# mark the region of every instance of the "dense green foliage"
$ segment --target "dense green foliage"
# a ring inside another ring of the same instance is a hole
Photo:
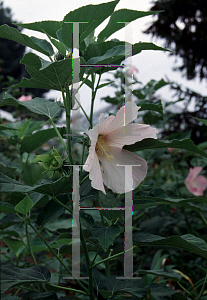
[[[0,37],[8,38],[38,51],[40,55],[28,52],[21,60],[31,77],[22,79],[20,83],[10,87],[11,92],[5,92],[0,100],[0,108],[9,105],[37,116],[35,120],[24,115],[16,122],[1,121],[0,132],[2,153],[0,159],[0,188],[2,197],[0,202],[1,268],[1,299],[22,300],[48,299],[73,300],[81,299],[92,300],[99,299],[168,300],[175,299],[190,300],[195,299],[206,300],[207,264],[207,240],[206,236],[207,218],[207,192],[203,188],[202,195],[196,196],[186,188],[185,181],[189,174],[189,168],[202,167],[202,179],[206,175],[207,159],[207,145],[206,141],[195,143],[191,138],[192,126],[173,135],[164,132],[169,122],[169,115],[166,111],[166,106],[156,96],[157,91],[169,83],[162,79],[159,81],[151,80],[145,87],[135,79],[133,92],[134,102],[140,107],[138,116],[142,118],[140,123],[149,124],[159,130],[158,139],[146,138],[131,145],[123,146],[127,150],[138,154],[148,162],[147,175],[142,183],[133,190],[133,262],[135,279],[120,279],[124,274],[124,218],[125,194],[116,194],[106,188],[106,195],[93,188],[87,172],[80,168],[80,274],[90,279],[75,278],[71,272],[73,237],[74,181],[72,165],[84,165],[90,144],[87,128],[93,128],[93,107],[97,90],[106,87],[110,84],[116,88],[115,98],[108,96],[103,100],[114,105],[114,112],[124,104],[124,73],[116,67],[103,67],[85,66],[91,64],[107,64],[120,65],[125,57],[125,42],[117,40],[104,41],[125,25],[116,21],[132,21],[156,12],[138,12],[125,9],[113,12],[119,0],[106,3],[85,6],[68,13],[63,20],[88,21],[80,26],[80,81],[92,90],[90,117],[85,113],[87,125],[83,133],[73,133],[70,116],[74,104],[71,91],[73,64],[71,56],[72,38],[72,26],[63,22],[55,21],[46,21],[18,25],[22,27],[45,33],[49,40],[39,39],[21,34],[17,29],[4,25],[0,26]],[[50,101],[39,97],[22,102],[13,95],[12,90],[21,87],[58,90],[62,92],[63,103]],[[167,50],[151,43],[139,43],[134,44],[133,55],[145,50]],[[111,80],[106,83],[100,83],[101,75],[110,70],[116,70],[115,79],[121,78],[121,84]],[[109,16],[109,23],[96,39],[93,31]],[[66,127],[56,127],[63,107],[66,113]],[[207,123],[206,118],[198,120],[206,129]],[[89,207],[110,208],[105,210],[85,209]],[[49,60],[42,59],[41,54],[47,55]],[[109,210],[118,206],[121,210]]]

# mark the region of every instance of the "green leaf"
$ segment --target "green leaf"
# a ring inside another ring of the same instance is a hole
[[[30,199],[31,199],[33,203],[33,208],[36,204],[37,203],[44,197],[45,197],[45,196],[39,193],[35,192],[31,194],[30,195]]]
[[[140,106],[142,107],[138,110],[140,111],[147,110],[151,110],[156,111],[163,115],[163,110],[162,103],[160,99],[158,100],[153,101],[149,100],[142,99],[144,100],[139,100],[137,104],[139,106]],[[133,94],[138,97],[137,92],[136,94],[136,90],[132,92],[134,93]]]
[[[127,9],[121,9],[116,11],[115,11],[112,13],[108,23],[106,27],[99,33],[98,38],[98,43],[104,42],[104,41],[114,33],[121,29],[125,27],[125,23],[117,23],[120,22],[130,22],[143,17],[161,12],[163,11],[151,11],[147,12],[131,10]]]
[[[53,85],[49,82],[44,82],[37,80],[33,78],[27,79],[28,78],[23,78],[18,84],[11,86],[15,88],[24,87],[34,88],[45,89],[55,89]]]
[[[163,268],[165,269],[155,270],[141,270],[141,268],[138,272],[138,274],[150,274],[160,276],[171,279],[171,280],[176,281],[178,281],[183,277],[174,271],[168,268]]]
[[[80,218],[84,219],[90,226],[93,226],[94,225],[94,221],[93,217],[89,214],[84,212],[85,211],[80,211]]]
[[[110,103],[114,105],[118,105],[120,103],[120,99],[119,101],[116,97],[113,97],[107,96],[100,99],[103,100],[108,103]]]
[[[66,55],[66,50],[64,44],[54,39],[53,39],[46,33],[52,44],[58,49],[60,53],[64,56]]]
[[[80,187],[80,199],[81,203],[82,201],[94,199],[98,192],[98,190],[94,189],[91,185],[90,179],[88,178],[87,178]],[[83,179],[84,174],[86,174],[85,177],[87,174],[87,172],[82,173],[83,177],[82,175]]]
[[[1,294],[0,297],[1,300],[19,300],[20,298],[16,296],[10,296],[5,294]]]
[[[49,140],[57,136],[57,134],[53,127],[49,129],[47,129],[35,132],[33,135],[24,137],[22,141],[21,142],[21,151],[24,152],[30,153],[43,144]],[[65,128],[57,128],[61,135],[63,135],[65,132]]]
[[[87,48],[85,53],[84,54],[84,59],[87,60],[87,65],[94,64],[107,64],[120,65],[125,59],[125,42],[121,41],[107,41],[109,42],[105,42],[98,44],[90,44]],[[141,51],[146,50],[157,50],[168,51],[167,49],[154,45],[156,44],[150,43],[146,43],[140,42],[133,45],[133,51],[133,55],[139,54]],[[92,72],[98,73],[102,72],[102,73],[117,69],[119,67],[103,67],[99,68],[95,67],[88,67],[86,73],[94,73]],[[132,45],[128,43],[127,42],[128,45]],[[130,52],[127,54],[131,54]]]
[[[90,80],[83,78],[82,81],[84,80],[84,82],[89,88],[93,89],[94,88],[93,84]]]
[[[15,134],[17,133],[16,130],[22,125],[26,122],[28,121],[26,119],[22,121],[20,121],[9,123],[5,123],[4,125],[0,125],[0,130],[6,130],[8,129]],[[26,133],[26,135],[30,134],[31,133],[35,130],[39,129],[45,122],[46,121],[31,121],[29,125],[28,130]],[[19,104],[21,105],[20,102]]]
[[[15,105],[15,106],[19,104],[25,107],[29,110],[33,112],[41,115],[46,116],[51,119],[52,119],[59,115],[61,111],[61,109],[59,105],[55,102],[51,102],[51,101],[40,98],[37,97],[29,101],[21,102],[16,99],[7,93],[5,93],[0,103],[0,106],[11,105]]]
[[[21,285],[25,283],[40,283],[38,284],[49,282],[51,277],[50,271],[46,268],[42,266],[37,265],[26,269],[18,268],[12,265],[6,264],[8,265],[2,265],[1,268],[1,285],[2,291],[3,293],[9,289],[10,288],[16,285]]]
[[[35,37],[31,37],[31,38],[35,44],[36,44],[49,53],[50,56],[54,55],[54,51],[50,43],[46,40],[40,39]]]
[[[1,173],[2,173],[10,177],[13,177],[17,168],[15,167],[10,167],[5,165],[1,163],[0,162],[0,167]]]
[[[150,207],[152,207],[165,204],[177,205],[191,209],[198,212],[207,211],[207,209],[203,207],[198,206],[190,202],[200,203],[201,202],[207,203],[206,199],[202,197],[198,197],[182,199],[175,199],[167,197],[157,197],[149,196],[139,195],[134,197],[133,198],[133,209],[134,211]]]
[[[117,45],[110,49],[105,53],[101,56],[97,56],[90,59],[87,62],[88,66],[90,64],[110,64],[115,63],[118,59],[122,59],[122,61],[124,56],[125,58],[125,45]]]
[[[162,79],[156,83],[154,87],[154,90],[157,90],[169,84],[170,83],[165,81],[165,80]]]
[[[14,24],[23,28],[24,28],[40,32],[45,33],[45,32],[51,36],[56,39],[57,37],[56,33],[59,28],[60,30],[62,23],[62,21],[39,21],[41,22],[27,23],[14,23]]]
[[[52,196],[56,196],[60,194],[61,194],[73,191],[70,185],[69,177],[67,176],[64,177],[57,180],[53,182],[49,181],[50,182],[46,181],[43,183],[32,187],[21,183],[17,181],[12,179],[4,174],[0,173],[0,191],[3,192],[20,192],[24,193],[33,191],[36,192]]]
[[[37,221],[38,226],[43,226],[46,222],[55,220],[65,212],[65,208],[63,207],[53,200],[51,200],[46,206],[43,211],[38,214]],[[57,197],[58,200],[62,203],[66,205],[67,205],[69,201],[67,195],[65,194]]]
[[[207,153],[204,151],[199,149],[194,143],[191,139],[177,140],[168,141],[158,140],[150,138],[146,138],[148,139],[145,139],[132,145],[127,145],[123,147],[125,149],[133,152],[135,151],[139,151],[147,149],[167,148],[178,148],[188,150],[201,155],[207,158]]]
[[[112,81],[107,82],[109,83],[105,83],[98,86],[98,90],[99,89],[108,85],[114,82]]]
[[[19,83],[11,87],[24,87],[22,86],[28,87],[45,88],[49,89],[60,90],[60,91],[68,85],[72,84],[73,77],[72,62],[72,58],[69,58],[54,62],[50,62],[43,59],[33,53],[27,53],[20,62],[24,64],[26,69],[32,78],[28,80],[24,79]],[[85,71],[84,67],[80,67],[79,79],[81,80]],[[85,61],[82,56],[80,59],[80,64],[85,64]]]
[[[203,119],[198,119],[200,118],[191,117],[197,120],[207,126],[207,120]]]
[[[9,227],[18,223],[21,223],[22,221],[17,215],[11,214],[7,214],[7,215],[0,219],[0,228],[1,230]]]
[[[43,170],[39,164],[34,162],[28,161],[27,162],[22,175],[22,181],[31,186],[35,185],[37,181],[42,180],[46,177],[46,174],[43,173]]]
[[[0,204],[0,212],[11,213],[16,213],[14,206],[9,203],[1,201]]]
[[[70,48],[76,48],[73,46],[79,46],[77,45],[73,45],[72,35],[73,31],[73,25],[72,23],[63,23],[65,22],[88,22],[86,23],[80,23],[79,26],[80,43],[92,32],[107,18],[112,14],[116,5],[118,4],[119,0],[115,0],[117,1],[106,2],[108,3],[103,3],[95,5],[87,5],[70,12],[64,17],[62,28],[62,32],[61,34],[63,43],[69,47]]]
[[[23,242],[19,240],[13,238],[3,237],[3,240],[9,248],[13,251],[14,251],[15,255],[18,257],[21,252],[25,249],[25,246]]]
[[[95,238],[101,243],[102,247],[104,250],[106,252],[110,245],[114,243],[113,242],[115,239],[120,233],[121,232],[119,226],[115,225],[109,226],[110,227],[105,227],[95,224],[91,229],[92,232],[94,237]]]
[[[29,120],[25,120],[25,122],[17,129],[16,133],[19,137],[20,139],[23,138],[23,137],[28,130],[31,120],[30,118]]]
[[[0,38],[3,38],[15,41],[16,42],[25,46],[27,46],[39,52],[48,56],[50,56],[50,53],[52,52],[48,52],[49,48],[49,47],[46,47],[46,45],[48,46],[49,42],[45,41],[47,40],[40,39],[33,37],[29,37],[26,35],[21,33],[16,29],[7,25],[3,25],[1,26],[0,27]]]
[[[201,256],[205,258],[207,258],[207,244],[203,239],[193,236],[195,235],[188,234],[181,236],[174,235],[167,238],[162,237],[157,235],[143,233],[135,232],[133,236],[133,243],[139,247],[144,246],[159,246],[172,247],[189,251]]]
[[[58,300],[58,298],[55,292],[53,291],[50,291],[46,292],[40,292],[32,293],[32,300]]]
[[[33,207],[33,203],[31,199],[30,199],[28,195],[15,206],[15,210],[19,213],[24,214],[22,215],[27,215],[27,214],[31,209]]]

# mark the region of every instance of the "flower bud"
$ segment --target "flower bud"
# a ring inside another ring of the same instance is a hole
[[[50,154],[44,154],[35,156],[41,161],[37,163],[45,169],[49,178],[51,178],[54,174],[55,171],[60,171],[61,168],[63,164],[63,160],[56,149],[53,146],[53,149]]]

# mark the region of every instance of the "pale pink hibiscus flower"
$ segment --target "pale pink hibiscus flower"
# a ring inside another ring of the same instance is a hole
[[[17,99],[21,102],[32,100],[32,96],[30,95],[27,96],[23,95],[19,98]]]
[[[204,192],[203,194],[204,191],[207,187],[207,179],[202,175],[198,176],[198,174],[202,171],[202,167],[193,167],[195,168],[190,168],[189,174],[185,181],[185,184],[190,193],[191,193],[196,196],[203,196]]]
[[[137,78],[135,74],[134,73],[138,73],[139,72],[137,68],[136,67],[132,65],[126,72],[128,76],[132,76],[133,73],[133,76],[137,81]]]
[[[121,107],[115,116],[110,116],[103,121],[104,114],[100,114],[99,123],[93,127],[95,128],[89,130],[89,137],[91,141],[91,145],[89,149],[89,153],[83,169],[91,174],[88,175],[92,182],[92,187],[106,194],[104,184],[115,193],[122,193],[131,191],[132,187],[128,187],[125,192],[125,166],[116,166],[119,165],[142,165],[133,168],[133,189],[139,185],[144,179],[147,173],[147,162],[136,154],[121,148],[125,145],[129,145],[146,138],[157,138],[156,134],[158,130],[148,125],[142,124],[128,124],[137,118],[139,108],[134,102],[127,102],[125,106]],[[126,113],[125,115],[125,108],[132,111],[131,116]],[[125,127],[124,124],[124,117],[125,119]],[[126,133],[124,135],[124,128]]]

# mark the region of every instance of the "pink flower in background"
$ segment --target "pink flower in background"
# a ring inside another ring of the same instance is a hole
[[[93,127],[95,128],[89,130],[89,137],[91,141],[91,145],[89,149],[89,154],[83,168],[86,171],[90,173],[89,177],[92,181],[91,185],[94,188],[101,191],[106,194],[103,183],[115,193],[123,193],[133,190],[130,185],[125,192],[125,176],[124,167],[118,167],[117,164],[124,165],[142,165],[139,167],[133,167],[133,182],[134,180],[133,188],[137,187],[144,179],[147,173],[147,162],[136,154],[121,148],[125,145],[130,145],[147,138],[156,138],[156,134],[158,130],[148,125],[142,124],[128,124],[137,118],[139,108],[134,102],[127,102],[125,106],[121,107],[115,116],[110,116],[103,121],[104,114],[100,114],[99,123]],[[125,107],[133,112],[130,118],[126,113],[125,115]],[[124,126],[126,131],[129,131],[133,133],[124,135]],[[125,127],[124,124],[124,116],[125,118]]]
[[[133,73],[133,77],[137,80],[137,78],[134,74],[134,73],[138,73],[139,72],[137,68],[135,66],[131,66],[127,71],[128,72],[126,72],[128,76],[132,76]]]
[[[195,168],[190,168],[189,174],[185,181],[185,184],[190,193],[191,193],[196,196],[203,196],[203,193],[204,191],[207,187],[207,179],[203,176],[202,175],[198,176],[198,174],[202,171],[202,167],[193,167]]]
[[[32,96],[30,95],[27,96],[23,95],[19,98],[17,99],[22,102],[32,100]]]

